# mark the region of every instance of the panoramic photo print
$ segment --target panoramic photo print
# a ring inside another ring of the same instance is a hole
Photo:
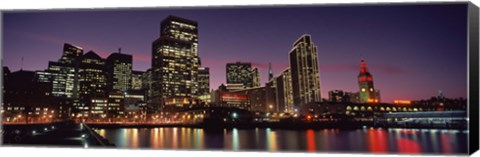
[[[266,152],[333,152],[391,154],[433,154],[438,155],[467,154],[469,137],[468,124],[467,81],[468,3],[431,4],[270,6],[106,9],[7,11],[2,13],[3,96],[1,110],[2,144],[7,146],[187,150],[257,151]]]

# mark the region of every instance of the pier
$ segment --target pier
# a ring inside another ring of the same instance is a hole
[[[3,125],[2,135],[3,145],[18,146],[35,146],[42,145],[40,146],[78,147],[82,147],[86,148],[91,147],[114,147],[114,145],[110,143],[105,139],[99,135],[89,127],[83,123],[79,123],[72,121],[64,121],[60,122],[39,124],[13,124]]]

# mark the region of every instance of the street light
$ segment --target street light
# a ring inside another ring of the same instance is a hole
[[[233,114],[232,112],[232,117],[235,118],[239,117],[238,116],[236,112],[234,112]]]

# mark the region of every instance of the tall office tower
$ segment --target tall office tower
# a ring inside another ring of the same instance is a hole
[[[269,68],[268,75],[269,73],[268,77],[269,75],[268,80],[269,82],[273,77],[273,71],[271,63],[269,63]]]
[[[163,104],[165,99],[171,97],[196,97],[198,93],[198,84],[197,79],[198,69],[200,66],[200,59],[198,55],[198,25],[195,21],[173,16],[169,16],[161,22],[160,37],[152,43],[152,73],[154,82],[153,87],[153,103],[160,105]]]
[[[258,69],[258,67],[257,69],[256,67],[252,69],[252,74],[253,82],[252,87],[259,87],[261,86],[260,79],[260,73]]]
[[[119,91],[124,92],[131,88],[132,72],[132,55],[127,54],[123,54],[122,55],[121,50],[120,48],[118,53],[113,53],[107,57],[105,65],[105,69],[107,76],[107,88],[105,88],[109,91]]]
[[[67,64],[73,64],[77,62],[83,54],[83,49],[80,47],[67,43],[65,43],[64,46],[63,53],[61,58],[59,61],[59,62]]]
[[[78,76],[78,64],[83,54],[83,49],[77,46],[71,44],[65,43],[64,45],[62,57],[56,62],[50,61],[47,70],[42,74],[45,79],[41,81],[47,81],[52,83],[52,94],[54,97],[71,98],[78,98],[78,91],[79,87]]]
[[[361,67],[360,72],[358,76],[359,94],[359,102],[362,103],[378,103],[378,99],[376,97],[377,94],[374,88],[373,80],[372,76],[367,69],[365,61],[362,58],[361,63]]]
[[[278,111],[281,112],[292,113],[294,112],[293,99],[292,83],[291,74],[290,68],[286,68],[279,76],[275,77],[276,89],[275,96],[276,94],[276,102],[278,107]]]
[[[318,55],[317,48],[311,40],[311,35],[305,34],[296,41],[293,45],[293,47],[289,54],[290,64],[292,79],[293,98],[295,106],[302,105],[314,102],[321,102],[320,86],[319,79],[319,73],[317,57]]]
[[[89,111],[95,111],[92,116],[99,116],[95,113],[104,113],[97,110],[104,110],[103,106],[95,106],[98,105],[104,105],[106,101],[106,78],[104,70],[105,61],[93,51],[89,51],[89,52],[83,55],[81,62],[79,66],[79,77],[80,87],[79,94],[81,102],[75,106],[81,116],[89,117]],[[96,107],[100,107],[103,109],[98,109],[92,110]]]
[[[239,90],[253,87],[253,82],[254,82],[251,63],[248,63],[236,62],[234,63],[227,63],[226,66],[227,87],[228,90]]]
[[[79,67],[80,67],[79,73],[80,75],[80,88],[81,94],[79,94],[83,96],[88,95],[104,95],[105,93],[106,82],[106,78],[104,70],[105,60],[103,59],[94,52],[93,51],[89,51],[89,52],[84,55],[83,54],[82,60]]]
[[[198,77],[199,91],[199,95],[209,94],[210,92],[210,77],[209,68],[207,67],[200,67],[198,71]]]
[[[152,75],[152,71],[153,70],[149,69],[147,71],[143,73],[142,78],[142,87],[145,91],[145,94],[147,102],[149,102],[150,98],[153,96],[153,92],[152,88],[153,84]]]
[[[142,80],[144,73],[145,72],[139,71],[132,71],[131,84],[131,85],[130,89],[135,90],[139,90],[143,89],[143,81],[142,83],[143,79]]]

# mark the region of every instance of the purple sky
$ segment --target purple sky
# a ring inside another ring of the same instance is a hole
[[[313,42],[318,46],[322,97],[327,99],[329,90],[338,89],[349,91],[358,91],[357,78],[360,67],[360,58],[364,58],[373,77],[375,88],[381,90],[383,102],[390,102],[395,99],[422,99],[437,95],[437,90],[443,90],[445,97],[466,97],[467,89],[467,12],[465,3],[460,5],[408,5],[372,6],[367,5],[349,6],[270,7],[230,8],[183,8],[171,9],[163,8],[132,10],[107,10],[7,12],[3,14],[3,63],[13,71],[20,70],[22,55],[24,59],[23,70],[46,70],[49,61],[59,60],[65,42],[80,46],[86,51],[93,50],[104,58],[121,47],[123,52],[133,54],[133,69],[144,71],[151,67],[151,43],[159,37],[160,21],[170,14],[197,21],[199,25],[199,52],[203,66],[210,67],[211,72],[211,88],[217,89],[218,85],[225,82],[225,63],[234,61],[251,62],[260,69],[262,82],[267,81],[268,63],[272,62],[275,76],[289,66],[288,55],[293,43],[303,34],[311,34]]]

